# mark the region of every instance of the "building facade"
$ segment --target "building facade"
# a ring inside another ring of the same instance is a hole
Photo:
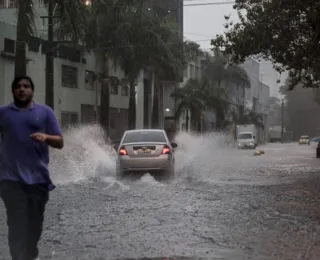
[[[251,110],[257,114],[261,114],[263,119],[264,128],[259,130],[259,139],[263,142],[268,140],[269,117],[270,103],[270,87],[266,84],[262,82],[262,76],[260,62],[252,58],[250,58],[243,63],[240,67],[244,68],[248,75],[250,80],[250,88],[245,89],[245,108]]]
[[[54,64],[54,88],[55,112],[64,127],[81,123],[89,123],[98,121],[100,102],[100,95],[103,85],[101,80],[104,79],[104,71],[105,65],[102,57],[96,57],[93,53],[79,52],[71,54],[72,50],[64,46],[60,46],[55,53]],[[0,81],[5,88],[0,89],[0,104],[6,104],[12,100],[11,95],[10,85],[14,75],[15,43],[16,37],[17,11],[13,0],[0,0],[0,65],[2,69],[0,73]],[[40,18],[48,15],[43,0],[37,0],[34,5],[35,13],[35,29],[34,36],[27,46],[27,55],[28,59],[27,72],[35,81],[36,89],[35,98],[42,104],[45,100],[45,60],[47,41],[47,19]],[[129,90],[122,71],[114,66],[111,61],[107,61],[108,77],[117,78],[118,84],[110,84],[110,97],[109,136],[117,140],[127,127],[128,118]],[[150,128],[153,103],[154,85],[154,74],[150,71],[146,70],[141,72],[136,84],[136,102],[137,108],[136,128]],[[163,79],[161,84],[159,112],[160,116],[160,126],[164,127],[173,120],[175,107],[170,95],[177,85],[176,81]],[[152,6],[162,8],[155,8],[159,15],[163,15],[160,10],[165,10],[177,20],[179,27],[179,33],[182,38],[183,26],[183,5],[182,0],[168,1],[162,1],[159,7],[159,1],[149,1]]]
[[[54,88],[55,112],[63,127],[74,125],[81,123],[93,123],[98,121],[100,102],[100,95],[102,86],[101,81],[104,77],[104,65],[103,57],[96,57],[94,53],[78,52],[73,51],[74,47],[60,46],[56,48],[54,62]],[[17,10],[14,4],[8,0],[2,0],[0,3],[0,49],[1,53],[0,60],[0,80],[3,87],[0,90],[0,104],[6,104],[12,101],[10,86],[14,76],[14,67],[16,36]],[[45,58],[47,45],[47,20],[40,17],[48,15],[46,9],[42,1],[36,1],[34,6],[35,10],[35,30],[34,35],[27,46],[27,74],[32,77],[36,85],[35,98],[38,102],[45,103]],[[110,131],[109,136],[119,137],[123,131],[127,129],[127,124],[129,96],[129,90],[122,71],[115,67],[112,62],[108,61],[109,75],[118,79],[119,84],[115,85],[110,85],[110,121],[109,125]],[[140,81],[137,86],[141,85]]]

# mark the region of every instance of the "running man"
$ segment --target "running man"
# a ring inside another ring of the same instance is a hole
[[[33,100],[34,92],[34,84],[31,78],[27,76],[21,76],[14,79],[12,85],[12,92],[14,102],[9,105],[0,107],[0,133],[1,137],[0,150],[0,195],[5,205],[7,214],[8,238],[10,252],[13,260],[34,260],[38,258],[38,243],[42,233],[45,208],[49,198],[49,191],[53,190],[54,186],[50,178],[48,169],[49,159],[49,146],[59,149],[63,149],[63,139],[61,129],[59,124],[52,109],[47,106],[39,104]]]

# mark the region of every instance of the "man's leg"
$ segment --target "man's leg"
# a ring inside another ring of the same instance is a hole
[[[28,226],[28,244],[27,246],[28,256],[30,260],[33,260],[37,258],[39,253],[38,247],[38,243],[41,237],[43,229],[44,215],[46,203],[48,202],[49,195],[49,191],[47,189],[44,185],[29,185],[26,190],[28,195],[28,215],[29,219]]]
[[[0,190],[0,194],[6,208],[7,215],[8,235],[8,239],[10,251],[13,260],[26,260],[26,247],[27,241],[28,219],[28,202],[27,197],[23,189],[21,184],[17,182],[6,181],[1,183]]]

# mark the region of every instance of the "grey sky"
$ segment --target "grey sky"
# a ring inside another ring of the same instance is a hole
[[[238,19],[237,14],[233,9],[231,4],[223,4],[225,5],[191,6],[184,6],[184,36],[188,39],[195,41],[202,46],[200,47],[207,50],[211,49],[210,39],[214,38],[216,34],[220,34],[224,32],[225,15],[231,15],[231,20],[237,23]],[[221,2],[228,2],[225,0],[185,0],[184,4],[212,3]]]

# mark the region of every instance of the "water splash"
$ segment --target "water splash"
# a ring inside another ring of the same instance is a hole
[[[65,146],[63,150],[59,151],[53,151],[50,167],[52,177],[55,183],[62,184],[74,183],[100,177],[101,181],[112,186],[121,186],[115,179],[116,154],[112,146],[107,144],[107,139],[101,127],[97,125],[90,125],[71,129],[64,134]],[[209,133],[201,136],[191,133],[181,132],[176,135],[175,141],[179,145],[175,152],[176,162],[175,167],[176,179],[183,179],[188,178],[195,179],[212,178],[213,175],[225,174],[228,165],[236,169],[235,165],[239,163],[236,158],[239,158],[239,151],[234,148],[234,144],[230,137],[226,135],[218,133]],[[145,175],[140,181],[144,183],[150,183],[155,181],[151,176]],[[230,156],[232,159],[232,164],[230,161]]]
[[[114,176],[115,170],[115,153],[112,147],[106,143],[106,137],[101,127],[97,125],[89,125],[71,129],[64,134],[65,146],[62,150],[56,151],[57,150],[52,151],[52,159],[50,165],[50,169],[54,183],[60,183],[64,184],[69,183],[75,183],[97,177],[101,175],[108,176]]]
[[[189,178],[192,177],[197,177],[194,172],[202,172],[206,170],[217,170],[217,165],[228,163],[229,157],[236,149],[234,149],[234,143],[230,136],[220,133],[210,133],[204,134],[200,136],[196,134],[181,132],[176,136],[175,140],[178,144],[178,148],[175,153],[176,157],[176,161],[175,168],[177,175],[181,177],[184,176]]]

